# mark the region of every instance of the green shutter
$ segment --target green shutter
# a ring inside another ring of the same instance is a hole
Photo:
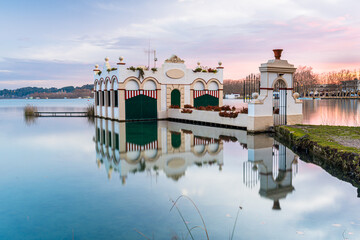
[[[174,105],[181,107],[181,103],[180,96],[181,95],[179,90],[178,89],[174,89],[171,93],[171,105],[176,106]]]
[[[206,107],[207,106],[219,106],[219,99],[213,96],[206,94],[204,95],[194,99],[194,107],[198,107],[202,106]]]

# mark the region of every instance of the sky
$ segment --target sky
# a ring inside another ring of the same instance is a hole
[[[157,52],[158,66],[174,53],[183,59],[189,68],[195,68],[197,62],[209,67],[216,67],[219,60],[224,63],[224,79],[239,79],[251,73],[257,73],[261,63],[273,58],[272,48],[284,48],[282,58],[297,66],[312,66],[316,73],[345,69],[360,69],[360,0],[224,0],[220,1],[210,0],[110,0],[106,1],[80,0],[43,0],[23,1],[17,0],[7,1],[3,0],[0,5],[0,89],[12,89],[28,86],[50,87],[77,86],[93,83],[93,70],[95,64],[103,65],[105,56],[110,58],[110,62],[113,66],[121,55],[128,66],[147,65],[148,59],[146,51],[149,47]]]

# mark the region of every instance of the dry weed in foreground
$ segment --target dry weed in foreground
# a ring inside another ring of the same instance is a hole
[[[195,240],[193,235],[192,234],[192,230],[199,228],[203,230],[206,235],[206,239],[208,240],[210,239],[206,225],[202,215],[199,209],[193,200],[189,197],[185,195],[180,195],[175,201],[171,199],[170,200],[173,204],[170,210],[170,213],[174,208],[176,209],[184,224],[187,230],[187,233],[184,239],[183,235],[182,238],[183,240],[188,238],[190,236],[192,240]],[[202,226],[199,225],[191,227],[189,226],[177,204],[180,199],[181,199],[184,198],[191,202],[192,204],[195,208],[202,221]],[[229,236],[229,239],[231,240],[233,239],[236,226],[239,214],[243,207],[239,206],[233,228],[231,236]],[[136,229],[133,229],[139,234],[146,239],[150,240],[152,239],[148,237],[144,234]],[[177,238],[179,237],[175,236],[171,239],[179,239]],[[155,237],[151,238],[154,239],[154,238]]]

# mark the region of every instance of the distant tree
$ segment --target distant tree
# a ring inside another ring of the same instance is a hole
[[[321,83],[328,84],[340,84],[342,80],[343,81],[352,80],[356,78],[359,79],[360,72],[360,68],[359,70],[355,70],[341,69],[343,70],[323,73],[319,74],[319,79]]]
[[[86,84],[88,85],[84,85],[80,87],[75,88],[77,89],[84,89],[93,90],[94,88],[94,84]]]
[[[244,82],[243,80],[224,80],[223,85],[224,83],[223,88],[224,94],[241,93],[243,92],[243,88]]]
[[[318,78],[316,74],[313,73],[312,67],[304,66],[299,66],[294,74],[294,81],[295,91],[302,92],[306,92],[314,90],[315,87],[318,82]]]
[[[0,90],[0,98],[23,98],[33,96],[45,97],[47,93],[57,93],[61,92],[72,93],[76,90],[87,90],[85,94],[81,93],[79,97],[87,97],[91,91],[92,90],[93,90],[94,85],[92,84],[88,84],[81,87],[77,87],[69,86],[62,88],[59,89],[54,87],[48,88],[29,87],[25,87],[13,90],[6,89]]]
[[[60,89],[61,90],[65,92],[70,93],[74,91],[75,89],[75,87],[71,86],[67,86]]]

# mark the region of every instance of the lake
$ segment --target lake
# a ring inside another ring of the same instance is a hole
[[[206,239],[201,218],[191,201],[195,203],[204,221],[210,239],[360,239],[360,200],[355,187],[332,176],[316,165],[304,162],[294,153],[268,135],[247,135],[244,131],[209,127],[164,121],[137,123],[121,123],[98,119],[93,123],[84,118],[39,118],[31,122],[23,121],[23,106],[30,104],[38,106],[39,110],[78,111],[90,104],[93,100],[75,99],[58,100],[0,100],[0,143],[2,156],[0,160],[0,239],[186,239],[191,239],[185,226],[192,228],[193,239]],[[358,100],[310,100],[304,102],[304,124],[337,124],[358,126]],[[190,198],[181,197],[173,209],[173,201],[183,195]],[[243,105],[237,102],[228,102],[223,104]]]

